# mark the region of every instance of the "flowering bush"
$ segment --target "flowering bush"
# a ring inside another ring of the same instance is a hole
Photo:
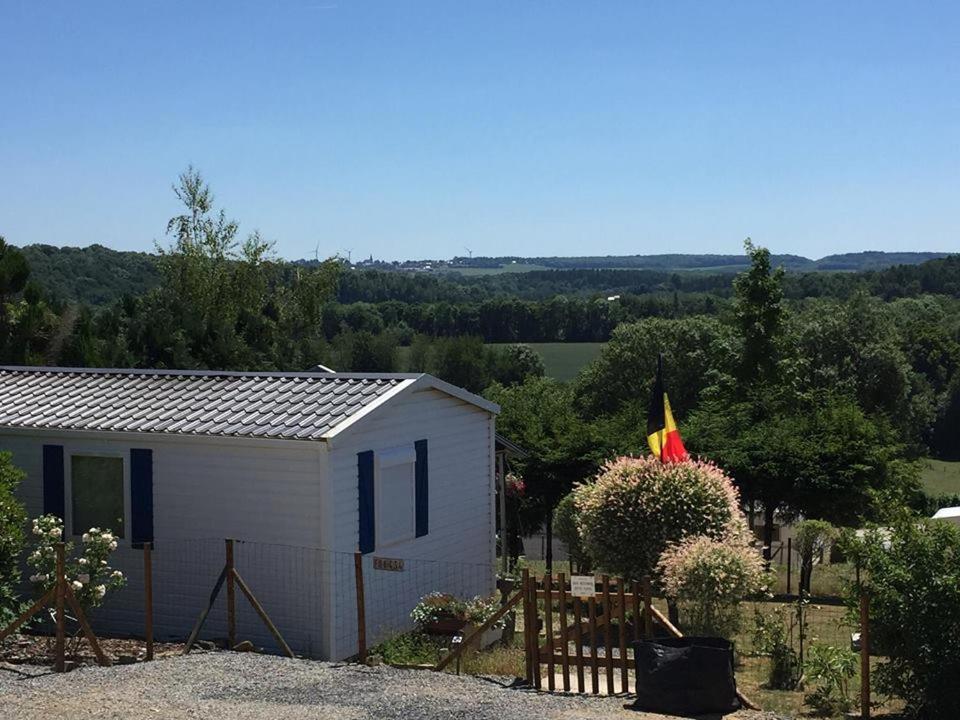
[[[508,498],[521,498],[525,496],[526,492],[526,486],[522,477],[514,473],[507,473],[505,479],[506,493]]]
[[[718,540],[705,536],[691,537],[670,545],[661,556],[658,567],[667,596],[677,601],[682,611],[684,629],[688,634],[709,635],[731,638],[740,626],[741,614],[739,608],[740,600],[766,590],[769,584],[769,577],[760,554],[747,543],[744,535],[734,535]]]
[[[584,550],[596,565],[609,572],[633,579],[655,573],[660,556],[669,544],[691,536],[703,535],[717,539],[745,532],[746,523],[739,506],[739,497],[730,477],[711,463],[692,460],[664,464],[655,458],[648,457],[622,457],[608,463],[592,482],[577,486],[574,491],[578,525]]]
[[[466,601],[447,593],[434,592],[422,597],[411,613],[411,617],[420,630],[434,622],[450,619],[461,621],[476,625],[482,625],[499,610],[499,601],[497,597],[483,598],[478,596]]]
[[[92,528],[82,536],[82,551],[73,558],[74,542],[65,542],[65,575],[79,604],[86,610],[100,606],[108,592],[122,588],[126,581],[122,572],[111,567],[109,563],[110,554],[117,549],[118,544],[114,535],[108,530]],[[32,521],[33,548],[26,561],[34,570],[30,578],[41,594],[52,588],[56,581],[56,559],[55,544],[63,540],[63,527],[61,519],[53,515],[45,515]]]
[[[16,590],[20,575],[19,558],[23,548],[24,537],[23,530],[27,517],[23,506],[14,495],[14,490],[24,476],[23,472],[13,465],[10,452],[0,452],[0,628],[5,626],[16,617],[20,608],[20,602]]]

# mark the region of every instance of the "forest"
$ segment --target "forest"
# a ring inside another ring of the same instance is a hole
[[[778,381],[772,387],[793,393],[791,402],[813,402],[823,394],[841,398],[895,443],[904,458],[960,456],[956,429],[960,416],[960,255],[860,272],[785,271],[767,251],[749,244],[739,273],[636,269],[559,269],[467,277],[352,269],[339,258],[293,263],[276,258],[271,244],[257,233],[242,238],[238,224],[220,207],[199,172],[189,169],[174,188],[184,210],[166,226],[166,238],[155,254],[115,252],[97,244],[84,249],[0,243],[0,360],[6,364],[302,370],[319,364],[354,371],[428,371],[479,393],[492,385],[510,387],[543,375],[543,362],[524,342],[607,342],[601,355],[564,388],[577,415],[642,449],[642,408],[658,351],[664,353],[675,413],[701,433],[722,431],[705,425],[705,409],[722,402],[733,406],[726,384],[735,386],[737,357],[746,342],[738,288],[762,259],[776,288]]]

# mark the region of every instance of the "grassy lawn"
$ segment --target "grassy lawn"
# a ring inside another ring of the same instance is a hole
[[[931,495],[954,494],[960,494],[960,461],[945,461],[930,459],[925,461],[927,466],[921,474],[921,483],[925,491]]]

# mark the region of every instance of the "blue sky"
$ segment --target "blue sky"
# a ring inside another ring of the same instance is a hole
[[[15,244],[104,245],[120,249],[151,249],[177,205],[169,186],[190,162],[200,169],[244,234],[258,228],[286,258],[344,252],[390,259],[480,254],[564,255],[675,252],[739,252],[746,235],[776,251],[813,256],[863,250],[960,250],[960,4],[953,2],[436,2],[313,0],[242,2],[140,2],[0,0],[0,233]]]

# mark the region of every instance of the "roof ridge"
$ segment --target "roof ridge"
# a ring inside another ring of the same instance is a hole
[[[308,378],[322,380],[366,379],[373,380],[397,380],[418,379],[423,373],[382,373],[303,371],[248,371],[189,369],[115,368],[2,365],[0,372],[14,372],[28,374],[73,374],[149,376],[196,377],[243,377]]]

